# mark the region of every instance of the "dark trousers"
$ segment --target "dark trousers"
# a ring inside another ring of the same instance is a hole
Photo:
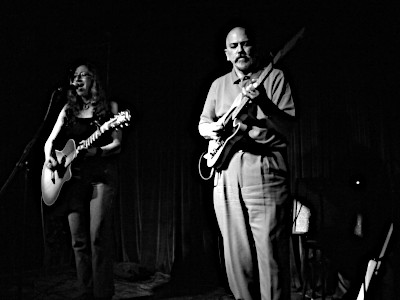
[[[74,211],[68,214],[68,218],[72,241],[72,247],[74,251],[78,282],[83,292],[88,293],[92,293],[96,297],[110,297],[114,294],[113,271],[113,261],[112,206],[112,201],[114,192],[111,187],[103,183],[92,184],[93,190],[88,212],[82,212]]]

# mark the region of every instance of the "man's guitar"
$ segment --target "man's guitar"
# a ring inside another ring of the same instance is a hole
[[[207,161],[207,166],[216,169],[220,169],[230,156],[234,145],[243,138],[247,128],[243,121],[246,116],[243,112],[251,102],[251,99],[240,93],[236,98],[230,108],[217,122],[224,127],[219,138],[215,140],[210,140],[208,146],[208,152],[203,156]],[[270,73],[272,69],[272,65],[278,62],[283,57],[293,48],[295,44],[303,35],[305,28],[302,28],[274,57],[272,61],[263,71],[255,83],[254,82],[250,88],[256,89],[264,80]]]
[[[223,164],[229,156],[233,147],[238,141],[242,139],[246,131],[247,127],[243,122],[246,115],[241,113],[251,104],[251,99],[240,93],[236,98],[230,108],[217,122],[220,125],[222,125],[223,129],[219,138],[215,140],[210,140],[208,146],[208,151],[204,156],[207,161],[207,166],[217,169],[221,168]],[[272,69],[272,63],[270,63],[263,71],[255,83],[252,84],[253,88],[257,88],[269,74]]]
[[[70,139],[61,151],[55,150],[55,158],[59,164],[54,169],[50,169],[45,164],[42,169],[41,184],[42,198],[44,203],[49,206],[55,203],[60,193],[62,187],[65,182],[71,179],[72,174],[71,169],[71,163],[77,156],[80,150],[84,149],[83,145],[76,147],[74,140]],[[131,117],[129,109],[119,113],[99,127],[89,138],[85,140],[85,144],[89,146],[103,134],[107,130],[121,126],[127,125]]]

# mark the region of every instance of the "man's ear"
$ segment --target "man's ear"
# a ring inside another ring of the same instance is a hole
[[[227,49],[224,49],[224,51],[227,61],[229,61],[228,52],[227,54]]]

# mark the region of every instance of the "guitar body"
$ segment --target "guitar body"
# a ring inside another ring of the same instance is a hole
[[[225,138],[222,137],[216,140],[210,140],[208,146],[208,151],[205,157],[207,161],[207,166],[217,169],[220,169],[227,160],[228,162],[231,155],[233,151],[232,152],[233,147],[238,141],[242,139],[246,131],[248,126],[241,122],[236,120],[232,123],[233,129],[233,133]]]
[[[71,179],[72,175],[71,170],[71,164],[78,154],[80,150],[87,148],[102,135],[106,131],[114,128],[121,127],[124,125],[128,126],[128,122],[130,121],[131,117],[129,109],[119,113],[99,127],[89,138],[81,142],[77,149],[74,139],[68,140],[62,151],[55,150],[55,158],[59,164],[54,168],[50,169],[44,164],[42,171],[41,183],[42,197],[44,203],[49,206],[53,204],[57,199],[60,193],[62,187],[65,182]]]
[[[74,140],[70,139],[66,144],[62,151],[55,150],[55,159],[57,160],[58,164],[53,170],[44,165],[42,171],[41,183],[42,197],[44,203],[49,206],[53,205],[57,199],[60,193],[62,187],[65,182],[71,179],[72,175],[71,168],[71,163],[73,159],[77,156],[77,152],[76,147]]]

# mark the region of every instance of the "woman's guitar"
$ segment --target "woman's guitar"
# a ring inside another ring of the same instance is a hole
[[[71,179],[72,174],[71,169],[71,163],[77,156],[80,150],[87,148],[82,145],[77,147],[73,139],[69,139],[61,152],[55,149],[55,158],[59,164],[55,168],[51,169],[44,165],[42,169],[41,184],[42,198],[44,203],[49,206],[55,203],[60,193],[62,187],[65,182]],[[85,144],[89,146],[102,135],[102,134],[110,129],[125,125],[127,126],[130,119],[131,118],[129,109],[119,113],[99,127],[89,138],[85,140]]]

